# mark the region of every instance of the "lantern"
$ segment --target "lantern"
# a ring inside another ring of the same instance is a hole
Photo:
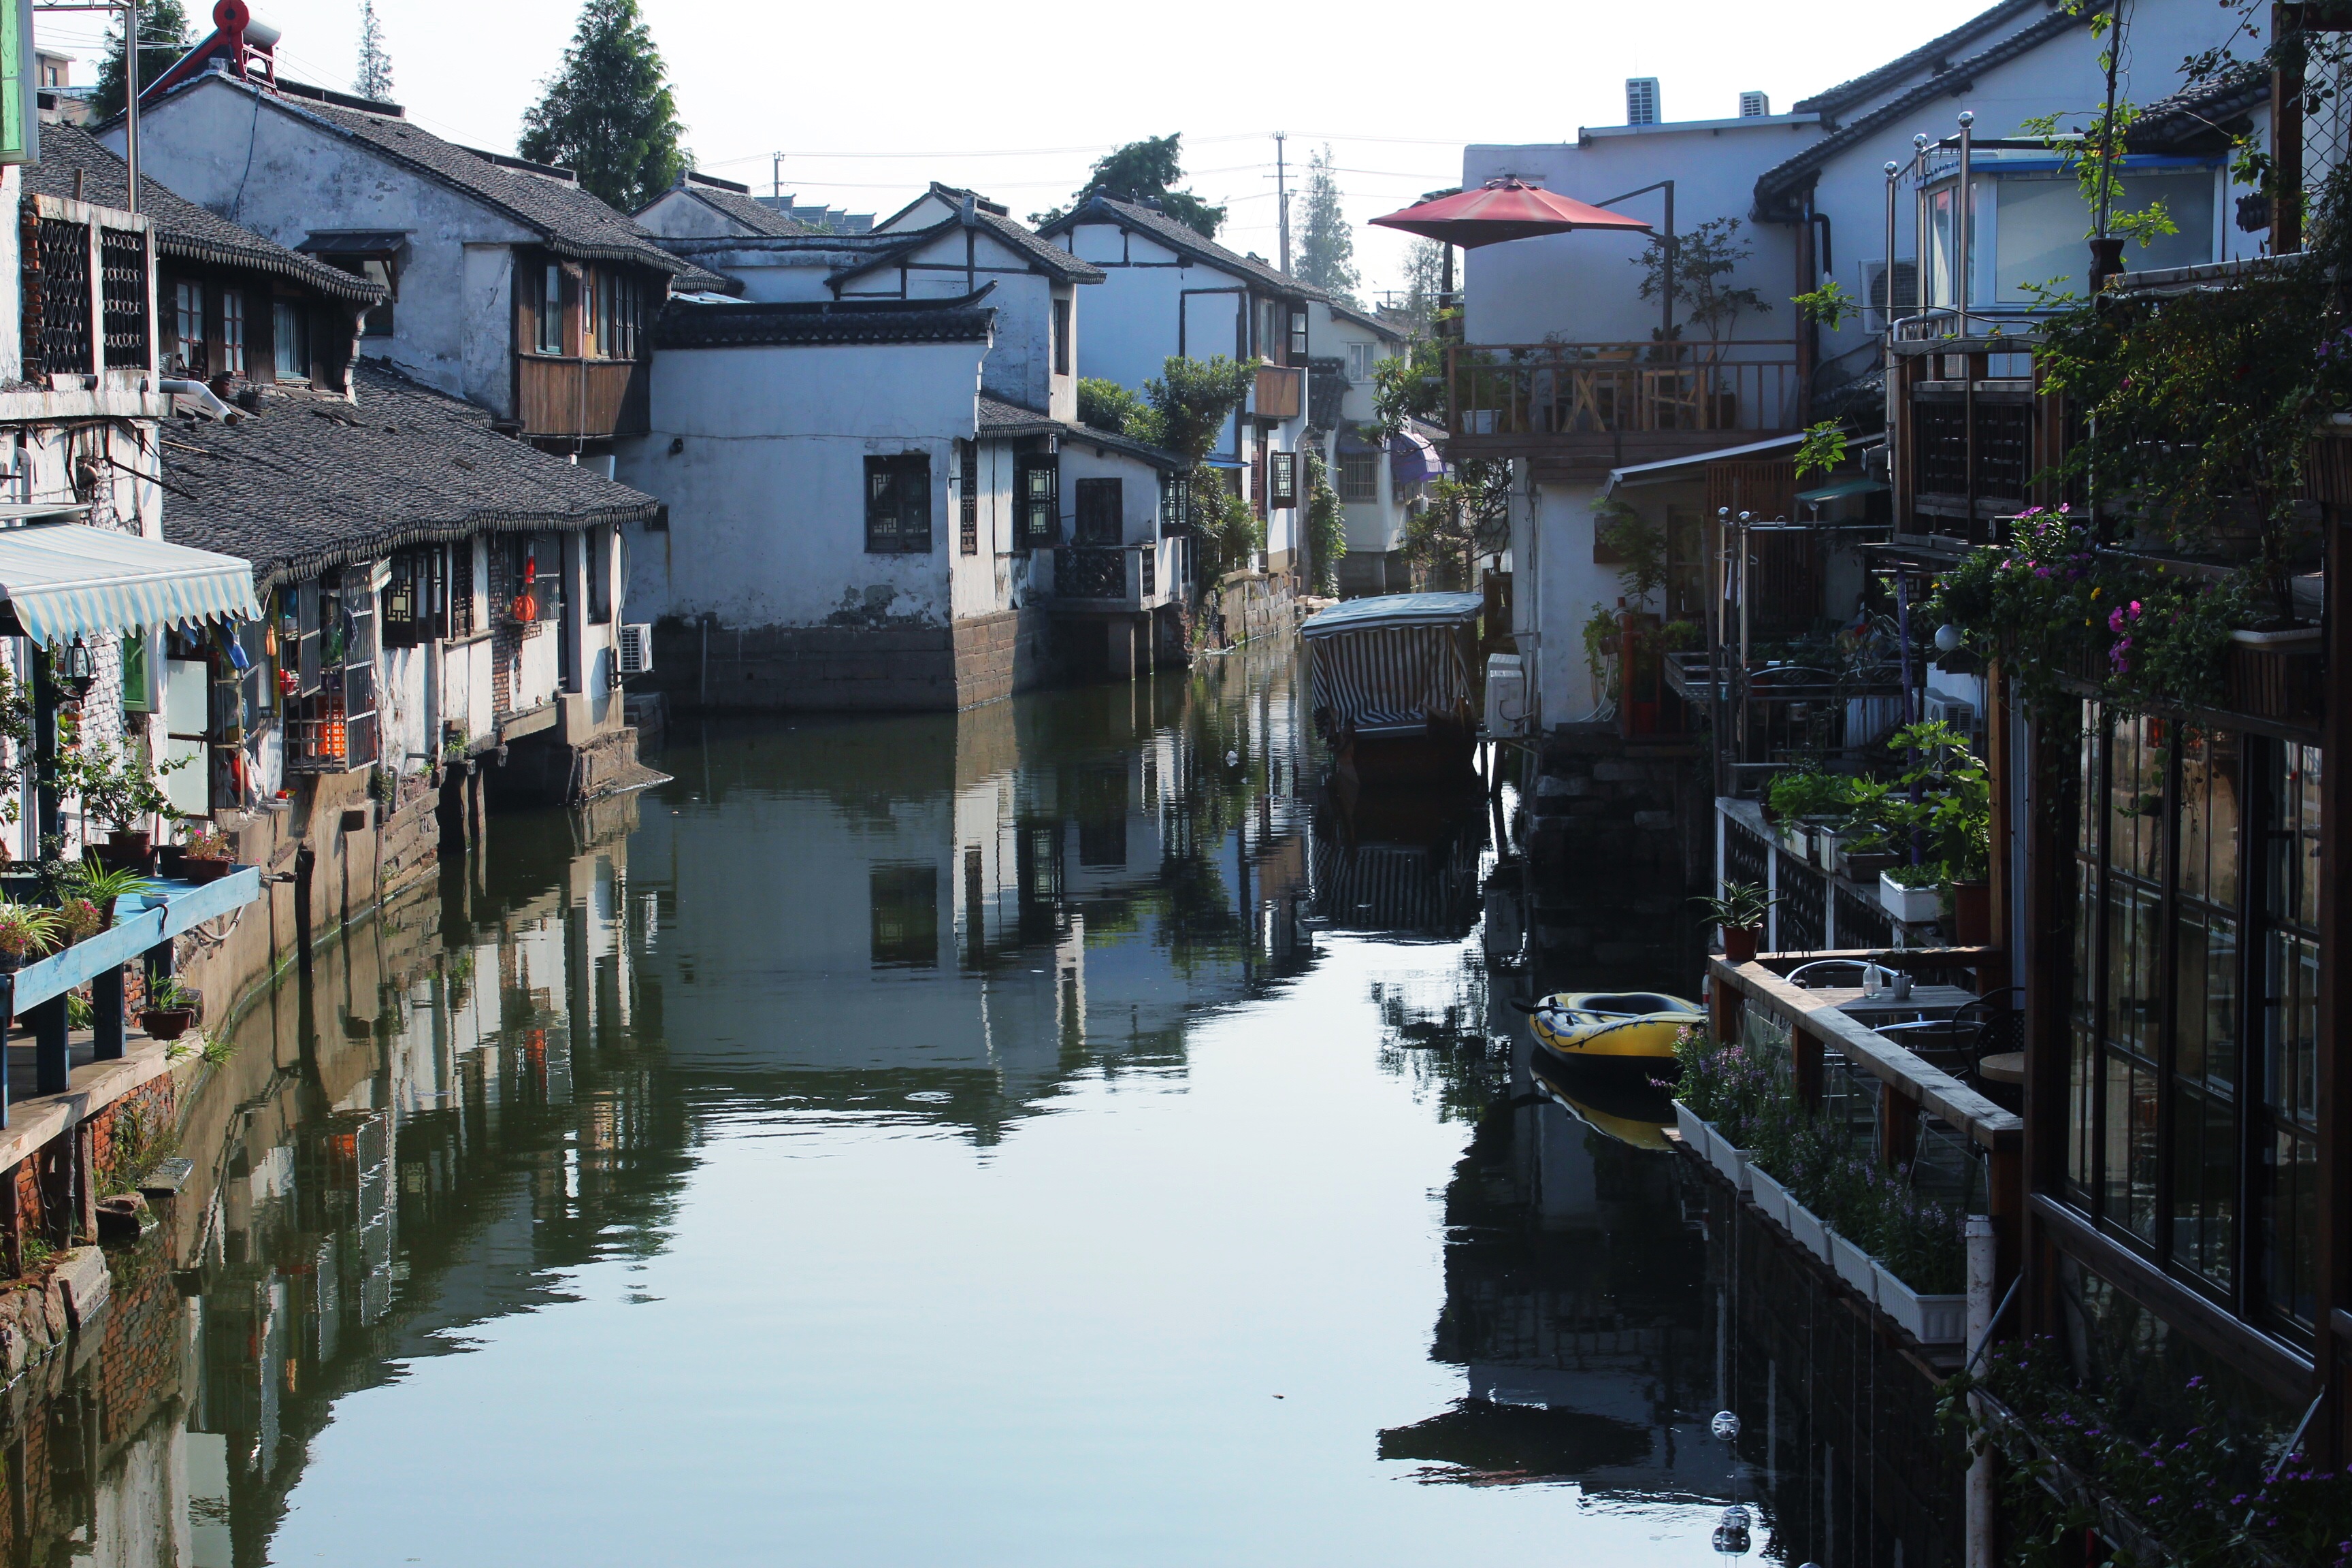
[[[536,621],[539,616],[538,604],[533,595],[527,592],[517,596],[510,607],[510,617],[519,623],[529,623]]]
[[[91,651],[80,637],[77,637],[72,643],[52,656],[52,671],[60,685],[78,699],[86,697],[94,683],[96,675],[94,658]]]

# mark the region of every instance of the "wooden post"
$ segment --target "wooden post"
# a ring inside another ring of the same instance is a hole
[[[1880,1140],[1883,1163],[1890,1166],[1908,1164],[1916,1154],[1918,1103],[1893,1083],[1881,1080]]]
[[[35,1005],[28,1013],[35,1030],[37,1079],[36,1093],[41,1095],[63,1094],[69,1087],[69,1039],[66,996],[61,994]]]
[[[11,1167],[0,1174],[0,1269],[5,1269],[6,1278],[15,1279],[23,1273],[22,1248],[22,1216],[20,1209],[18,1184],[21,1167]]]
[[[1717,1043],[1725,1043],[1736,1038],[1739,1028],[1742,997],[1736,985],[1719,973],[1714,976],[1709,1000],[1712,1029]],[[1726,963],[1725,967],[1727,971],[1731,966]]]
[[[100,1060],[121,1059],[126,1051],[125,980],[122,967],[118,965],[92,978],[93,1058]]]
[[[95,1145],[95,1122],[85,1120],[74,1128],[70,1153],[72,1191],[71,1228],[67,1238],[68,1246],[97,1239],[96,1208],[98,1176]]]
[[[2330,1469],[2352,1460],[2352,1414],[2342,1393],[2352,1367],[2337,1315],[2352,1305],[2352,1155],[2344,1142],[2352,1135],[2352,1073],[2347,1070],[2345,1037],[2352,1020],[2352,860],[2347,860],[2345,833],[2352,828],[2352,771],[2342,764],[2352,758],[2352,700],[2342,675],[2352,664],[2352,602],[2347,604],[2345,552],[2352,546],[2352,532],[2333,506],[2336,521],[2328,530],[2325,581],[2327,689],[2325,706],[2321,799],[2316,1068],[2317,1177],[2315,1231],[2317,1301],[2315,1368],[2318,1387],[2334,1394],[2315,1426],[2311,1456]]]
[[[1795,1087],[1800,1103],[1809,1109],[1817,1109],[1822,1101],[1823,1071],[1823,1047],[1821,1041],[1801,1028],[1792,1030],[1792,1056]]]

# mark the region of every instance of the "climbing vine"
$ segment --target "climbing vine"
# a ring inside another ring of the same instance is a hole
[[[1337,595],[1337,565],[1348,551],[1343,508],[1329,480],[1328,470],[1320,452],[1310,446],[1307,450],[1309,497],[1307,521],[1307,531],[1315,593],[1326,595]]]

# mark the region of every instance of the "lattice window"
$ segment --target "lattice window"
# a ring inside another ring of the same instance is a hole
[[[974,441],[958,442],[961,450],[960,469],[960,548],[962,554],[974,555],[979,552],[979,480],[978,443]]]
[[[1968,489],[1967,451],[1968,433],[1965,405],[1957,402],[1932,401],[1922,398],[1914,402],[1915,453],[1918,492],[1941,495],[1964,495]]]
[[[96,368],[92,358],[89,237],[87,225],[46,216],[38,221],[37,250],[38,261],[37,292],[40,302],[39,356],[43,374],[89,374]]]
[[[1776,850],[1780,856],[1777,892],[1780,901],[1777,910],[1777,950],[1783,952],[1815,952],[1825,946],[1826,889],[1824,877],[1815,868]]]
[[[1125,597],[1125,551],[1114,548],[1065,548],[1056,552],[1055,585],[1057,597],[1078,599],[1117,599]]]
[[[147,364],[150,337],[147,237],[140,231],[100,228],[100,246],[106,364],[109,368],[141,368]]]
[[[1143,595],[1150,596],[1157,591],[1156,580],[1157,573],[1156,549],[1148,544],[1139,552],[1139,567],[1140,591]]]

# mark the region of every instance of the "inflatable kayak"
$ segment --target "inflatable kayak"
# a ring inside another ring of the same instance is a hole
[[[1685,1027],[1705,1019],[1698,1005],[1684,999],[1654,993],[1561,993],[1544,997],[1531,1012],[1531,1023],[1538,1044],[1562,1060],[1671,1060],[1676,1040]]]

